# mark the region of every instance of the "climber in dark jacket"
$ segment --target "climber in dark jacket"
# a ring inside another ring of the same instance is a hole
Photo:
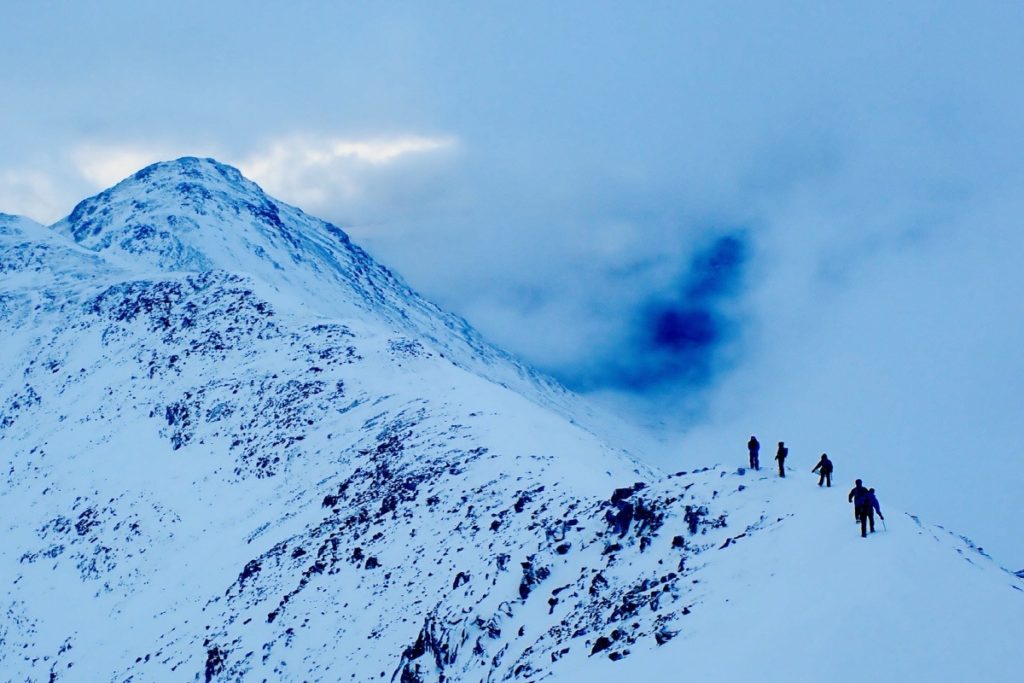
[[[784,464],[785,460],[788,455],[788,449],[781,440],[778,444],[778,450],[775,458],[778,462],[779,470],[779,476],[785,478],[785,473]]]
[[[874,533],[874,514],[876,511],[880,519],[884,520],[884,516],[881,514],[879,503],[875,494],[875,489],[871,487],[868,491],[864,511],[867,517],[870,527],[870,532]]]
[[[867,525],[869,513],[871,509],[870,496],[870,492],[863,485],[861,480],[857,478],[855,487],[851,490],[848,496],[848,501],[854,503],[855,516],[855,520],[861,523],[862,538],[867,536]]]
[[[749,465],[751,469],[759,470],[759,451],[760,445],[755,436],[751,436],[749,443],[748,441],[749,459]]]
[[[820,472],[819,487],[826,482],[828,487],[831,487],[831,475],[833,471],[833,463],[828,459],[827,454],[823,453],[820,460],[812,470],[812,472]]]

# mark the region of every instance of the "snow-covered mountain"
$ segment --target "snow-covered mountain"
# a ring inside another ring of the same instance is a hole
[[[301,307],[313,314],[338,319],[366,315],[417,337],[475,373],[525,389],[531,385],[556,403],[564,390],[502,351],[483,341],[470,325],[420,297],[396,276],[351,242],[341,229],[270,197],[236,169],[209,159],[183,158],[176,161],[151,165],[110,189],[80,203],[68,217],[53,226],[56,231],[113,262],[135,271],[147,269],[156,272],[198,272],[217,270],[246,274],[269,288],[265,295],[291,310]]]
[[[0,530],[0,681],[441,681],[910,680],[1017,680],[1024,583],[965,539],[888,508],[887,529],[864,540],[855,532],[843,490],[714,465],[746,454],[714,454],[674,475],[652,470],[574,422],[573,397],[479,338],[466,323],[430,305],[350,242],[342,231],[272,199],[228,166],[191,158],[154,165],[84,203],[51,229],[16,217],[0,216],[0,467]]]

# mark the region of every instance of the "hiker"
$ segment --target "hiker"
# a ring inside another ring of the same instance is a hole
[[[759,470],[759,451],[760,445],[756,437],[752,435],[748,443],[749,457],[749,464],[751,469],[755,470]]]
[[[827,454],[823,453],[820,460],[812,470],[812,472],[820,472],[819,485],[820,488],[823,483],[827,482],[827,487],[831,487],[831,476],[833,469],[833,463],[828,459]]]
[[[788,449],[781,440],[778,444],[778,450],[775,458],[778,462],[779,470],[779,476],[785,478],[785,473],[784,464],[785,460],[788,455]]]
[[[873,488],[868,489],[867,502],[865,506],[865,510],[870,526],[870,532],[874,533],[874,514],[876,511],[880,519],[884,521],[884,517],[881,513],[879,503],[875,494],[875,489]]]
[[[868,514],[871,509],[870,494],[868,490],[863,485],[863,481],[857,478],[855,487],[851,490],[848,496],[848,501],[854,503],[855,516],[855,520],[860,523],[862,537],[866,537],[867,531]]]

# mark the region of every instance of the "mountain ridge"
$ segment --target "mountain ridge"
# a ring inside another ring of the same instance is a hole
[[[139,255],[109,236],[152,227],[158,259],[183,253],[158,234],[171,214],[210,221],[199,228],[213,234],[233,229],[232,236],[260,228],[250,210],[201,204],[206,217],[166,192],[106,194],[57,229],[0,232],[0,319],[6,355],[0,360],[0,502],[6,543],[0,548],[0,669],[13,680],[150,681],[399,680],[401,682],[663,680],[666,675],[812,681],[820,660],[795,657],[765,665],[793,642],[814,644],[842,667],[827,673],[834,680],[860,680],[863,648],[883,653],[881,680],[942,679],[981,673],[986,680],[1011,680],[1016,671],[1014,626],[1024,613],[1021,579],[998,566],[969,541],[885,507],[889,529],[861,540],[850,523],[840,491],[816,489],[810,482],[702,463],[686,472],[666,474],[605,442],[540,399],[532,383],[504,385],[469,362],[453,363],[416,325],[394,325],[394,311],[352,305],[343,316],[294,303],[313,281],[325,291],[351,297],[353,289],[327,289],[332,281],[262,278],[276,269],[200,244],[230,268],[133,261]],[[262,244],[289,255],[287,240]],[[412,295],[392,288],[400,309]],[[886,583],[876,583],[871,572],[888,569]]]

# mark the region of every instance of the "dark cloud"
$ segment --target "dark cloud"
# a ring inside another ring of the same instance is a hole
[[[717,236],[711,243],[697,252],[686,267],[675,290],[639,304],[634,314],[633,328],[612,355],[597,362],[592,373],[586,377],[567,379],[580,390],[608,389],[642,393],[703,389],[714,381],[717,373],[726,369],[723,356],[727,346],[734,344],[741,329],[740,321],[728,306],[742,295],[742,283],[750,250],[742,232]]]

